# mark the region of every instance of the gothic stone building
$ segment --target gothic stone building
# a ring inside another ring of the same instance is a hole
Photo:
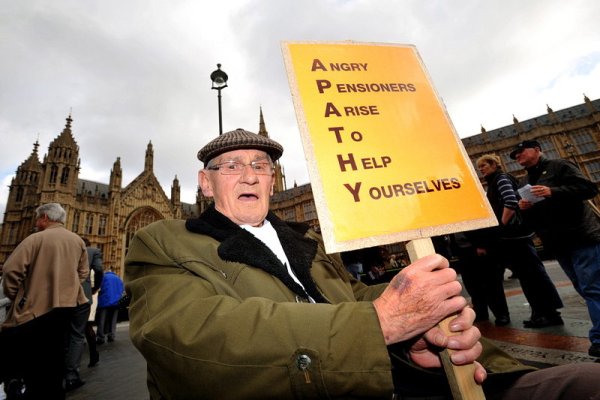
[[[93,246],[100,248],[103,252],[105,268],[113,268],[118,273],[122,273],[121,268],[129,241],[137,229],[159,219],[172,218],[181,218],[183,214],[183,206],[180,200],[180,187],[176,176],[173,181],[170,199],[166,196],[153,172],[153,148],[150,142],[146,149],[144,170],[128,185],[122,188],[122,171],[119,158],[114,162],[108,185],[78,178],[80,166],[79,149],[71,130],[72,119],[69,115],[65,129],[50,143],[47,154],[41,163],[38,154],[39,143],[35,143],[31,155],[17,169],[16,176],[12,179],[0,239],[0,264],[4,262],[13,249],[32,231],[35,224],[35,209],[41,204],[53,202],[60,203],[67,212],[66,227],[76,233],[89,239]]]
[[[509,154],[516,144],[524,140],[537,140],[541,145],[543,153],[549,158],[553,159],[558,158],[570,159],[579,167],[585,176],[600,187],[600,99],[592,101],[584,94],[584,103],[558,111],[553,110],[547,105],[547,114],[524,121],[520,121],[513,116],[513,124],[503,127],[488,131],[482,127],[480,134],[465,138],[461,140],[474,165],[477,158],[484,154],[493,153],[500,157],[504,170],[518,177],[525,175],[524,169],[514,160],[510,159]],[[598,195],[595,200],[596,205],[600,205]]]
[[[28,159],[20,165],[11,183],[4,221],[0,235],[0,265],[20,241],[31,233],[34,223],[34,211],[41,203],[60,202],[67,211],[67,228],[90,239],[91,243],[103,251],[105,265],[121,272],[124,258],[129,242],[136,230],[156,220],[174,218],[187,218],[203,211],[211,200],[203,197],[199,190],[195,205],[181,203],[179,182],[175,176],[169,200],[153,173],[153,149],[151,143],[147,146],[144,171],[127,186],[122,187],[122,172],[119,158],[114,162],[108,185],[79,179],[79,149],[70,130],[72,120],[69,115],[65,129],[50,145],[42,163],[39,159],[37,142]],[[480,134],[462,139],[463,144],[473,162],[483,154],[494,153],[499,155],[505,170],[517,176],[524,176],[524,170],[508,155],[515,145],[525,139],[537,139],[547,157],[554,158],[571,158],[588,178],[600,186],[600,99],[591,101],[584,95],[584,103],[558,111],[547,108],[547,114],[521,122],[513,117],[513,124],[488,131],[482,127]],[[308,223],[318,231],[319,227],[311,186],[307,184],[286,189],[282,165],[275,163],[276,180],[271,208],[281,219]],[[268,137],[261,109],[260,114],[259,133]],[[394,245],[391,252],[401,252],[401,247]]]
[[[72,119],[69,115],[64,130],[50,143],[47,155],[40,161],[38,153],[39,144],[35,142],[32,154],[17,168],[16,175],[11,181],[3,225],[0,234],[0,266],[17,245],[32,232],[35,225],[35,209],[41,204],[53,202],[60,203],[67,212],[66,227],[81,236],[88,238],[93,246],[101,249],[105,268],[113,268],[115,272],[122,275],[123,261],[130,241],[136,231],[154,221],[164,219],[178,219],[196,216],[210,203],[211,199],[204,198],[199,189],[196,204],[188,204],[180,202],[180,185],[176,176],[172,182],[170,199],[164,192],[153,171],[153,145],[149,143],[146,150],[144,170],[130,183],[123,187],[120,157],[113,164],[108,184],[79,179],[80,160],[79,149],[71,129]],[[276,175],[275,192],[282,192],[285,188],[283,169],[277,162],[275,168]],[[268,136],[261,109],[260,114],[259,134]]]

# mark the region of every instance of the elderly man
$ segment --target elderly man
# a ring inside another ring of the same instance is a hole
[[[269,138],[239,129],[221,135],[200,150],[197,157],[205,164],[199,175],[199,183],[204,195],[213,197],[215,203],[198,218],[185,221],[160,221],[138,231],[131,244],[126,260],[126,282],[132,297],[130,309],[130,333],[133,342],[147,360],[150,397],[154,399],[242,399],[391,398],[394,392],[413,396],[447,391],[447,384],[440,371],[439,348],[453,349],[452,360],[455,364],[472,363],[477,357],[493,371],[508,371],[504,378],[516,382],[503,399],[529,398],[539,385],[536,371],[522,376],[528,369],[506,355],[482,350],[479,331],[472,324],[475,316],[460,293],[461,288],[447,260],[438,255],[428,256],[403,269],[388,285],[367,286],[353,278],[346,270],[339,256],[326,254],[320,236],[301,224],[283,222],[268,210],[274,182],[273,162],[282,155],[283,147]],[[556,382],[574,384],[584,395],[597,392],[600,388],[590,374],[600,373],[600,366],[589,365],[575,375],[557,371]],[[455,313],[450,326],[456,335],[448,338],[435,324]],[[484,381],[487,371],[477,362],[473,378],[478,384]]]
[[[66,216],[65,210],[57,203],[48,203],[36,208],[36,227],[38,231],[24,239],[7,259],[3,267],[3,284],[6,295],[13,301],[6,320],[2,326],[3,332],[9,343],[7,347],[8,355],[2,354],[2,362],[10,364],[15,370],[23,374],[27,399],[63,399],[65,395],[63,385],[65,338],[71,317],[76,307],[88,302],[81,284],[89,275],[88,259],[85,244],[81,238],[64,227]]]
[[[554,255],[579,294],[585,299],[593,325],[589,333],[590,344],[589,355],[600,358],[600,218],[595,214],[587,201],[598,194],[596,184],[586,179],[578,168],[572,162],[561,159],[548,159],[543,155],[540,143],[534,140],[524,140],[511,152],[510,157],[527,169],[527,175],[523,182],[531,185],[530,191],[534,198],[542,200],[533,202],[522,199],[519,204],[527,221],[531,224],[543,243],[545,249]]]

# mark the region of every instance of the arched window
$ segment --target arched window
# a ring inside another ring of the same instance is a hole
[[[17,226],[15,223],[11,223],[10,222],[9,227],[8,244],[14,244],[16,243],[17,233]]]
[[[24,190],[23,187],[18,187],[17,190],[16,194],[16,198],[15,201],[17,202],[21,202],[23,199],[24,194]]]
[[[593,134],[582,129],[568,135],[576,146],[579,153],[583,154],[597,150],[598,146],[596,142],[593,137]]]
[[[550,159],[556,159],[560,158],[560,155],[553,143],[549,138],[539,138],[538,140],[541,146],[541,149],[546,157]]]
[[[50,171],[49,183],[56,183],[56,181],[58,173],[58,168],[56,165],[52,165]]]
[[[155,221],[164,219],[162,215],[156,210],[152,208],[148,207],[144,207],[134,212],[131,216],[126,224],[125,231],[126,236],[125,241],[125,251],[127,251],[129,247],[130,242],[134,235],[136,231],[146,226]]]
[[[94,215],[91,213],[87,213],[86,216],[85,220],[84,233],[89,235],[92,234],[93,229]]]
[[[72,226],[71,230],[75,233],[78,233],[80,221],[80,213],[79,211],[75,211],[74,213],[74,217]]]
[[[62,171],[60,184],[66,184],[68,181],[69,177],[69,173],[70,171],[68,167],[64,167]]]
[[[102,214],[102,215],[99,216],[99,221],[98,234],[99,236],[103,236],[106,235],[106,228],[107,220],[107,216]]]

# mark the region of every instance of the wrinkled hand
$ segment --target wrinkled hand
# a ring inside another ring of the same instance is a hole
[[[473,322],[475,318],[475,313],[470,307],[465,307],[461,313],[456,317],[451,317],[448,327],[452,334],[449,337],[441,328],[436,326],[428,331],[411,346],[409,350],[409,355],[412,361],[418,365],[425,368],[437,368],[441,367],[441,362],[439,356],[440,349],[445,348],[449,349],[450,356],[453,363],[457,365],[469,364],[474,362],[475,366],[474,378],[476,382],[481,383],[484,381],[487,375],[485,369],[479,363],[474,361],[480,356],[483,347],[479,341],[481,334],[477,327],[473,326]]]
[[[402,270],[395,276],[379,298],[373,302],[380,324],[386,344],[391,344],[415,338],[430,330],[447,316],[456,314],[463,310],[467,304],[466,299],[460,295],[461,291],[461,285],[456,279],[456,272],[449,267],[448,260],[439,255],[435,254],[421,258]],[[466,320],[462,323],[467,324]]]

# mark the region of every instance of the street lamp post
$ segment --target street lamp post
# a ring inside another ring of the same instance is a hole
[[[217,64],[218,69],[212,72],[210,76],[212,83],[212,89],[218,90],[218,105],[219,127],[219,135],[223,134],[222,123],[221,96],[221,90],[227,87],[228,76],[225,72],[221,70],[221,64]]]

